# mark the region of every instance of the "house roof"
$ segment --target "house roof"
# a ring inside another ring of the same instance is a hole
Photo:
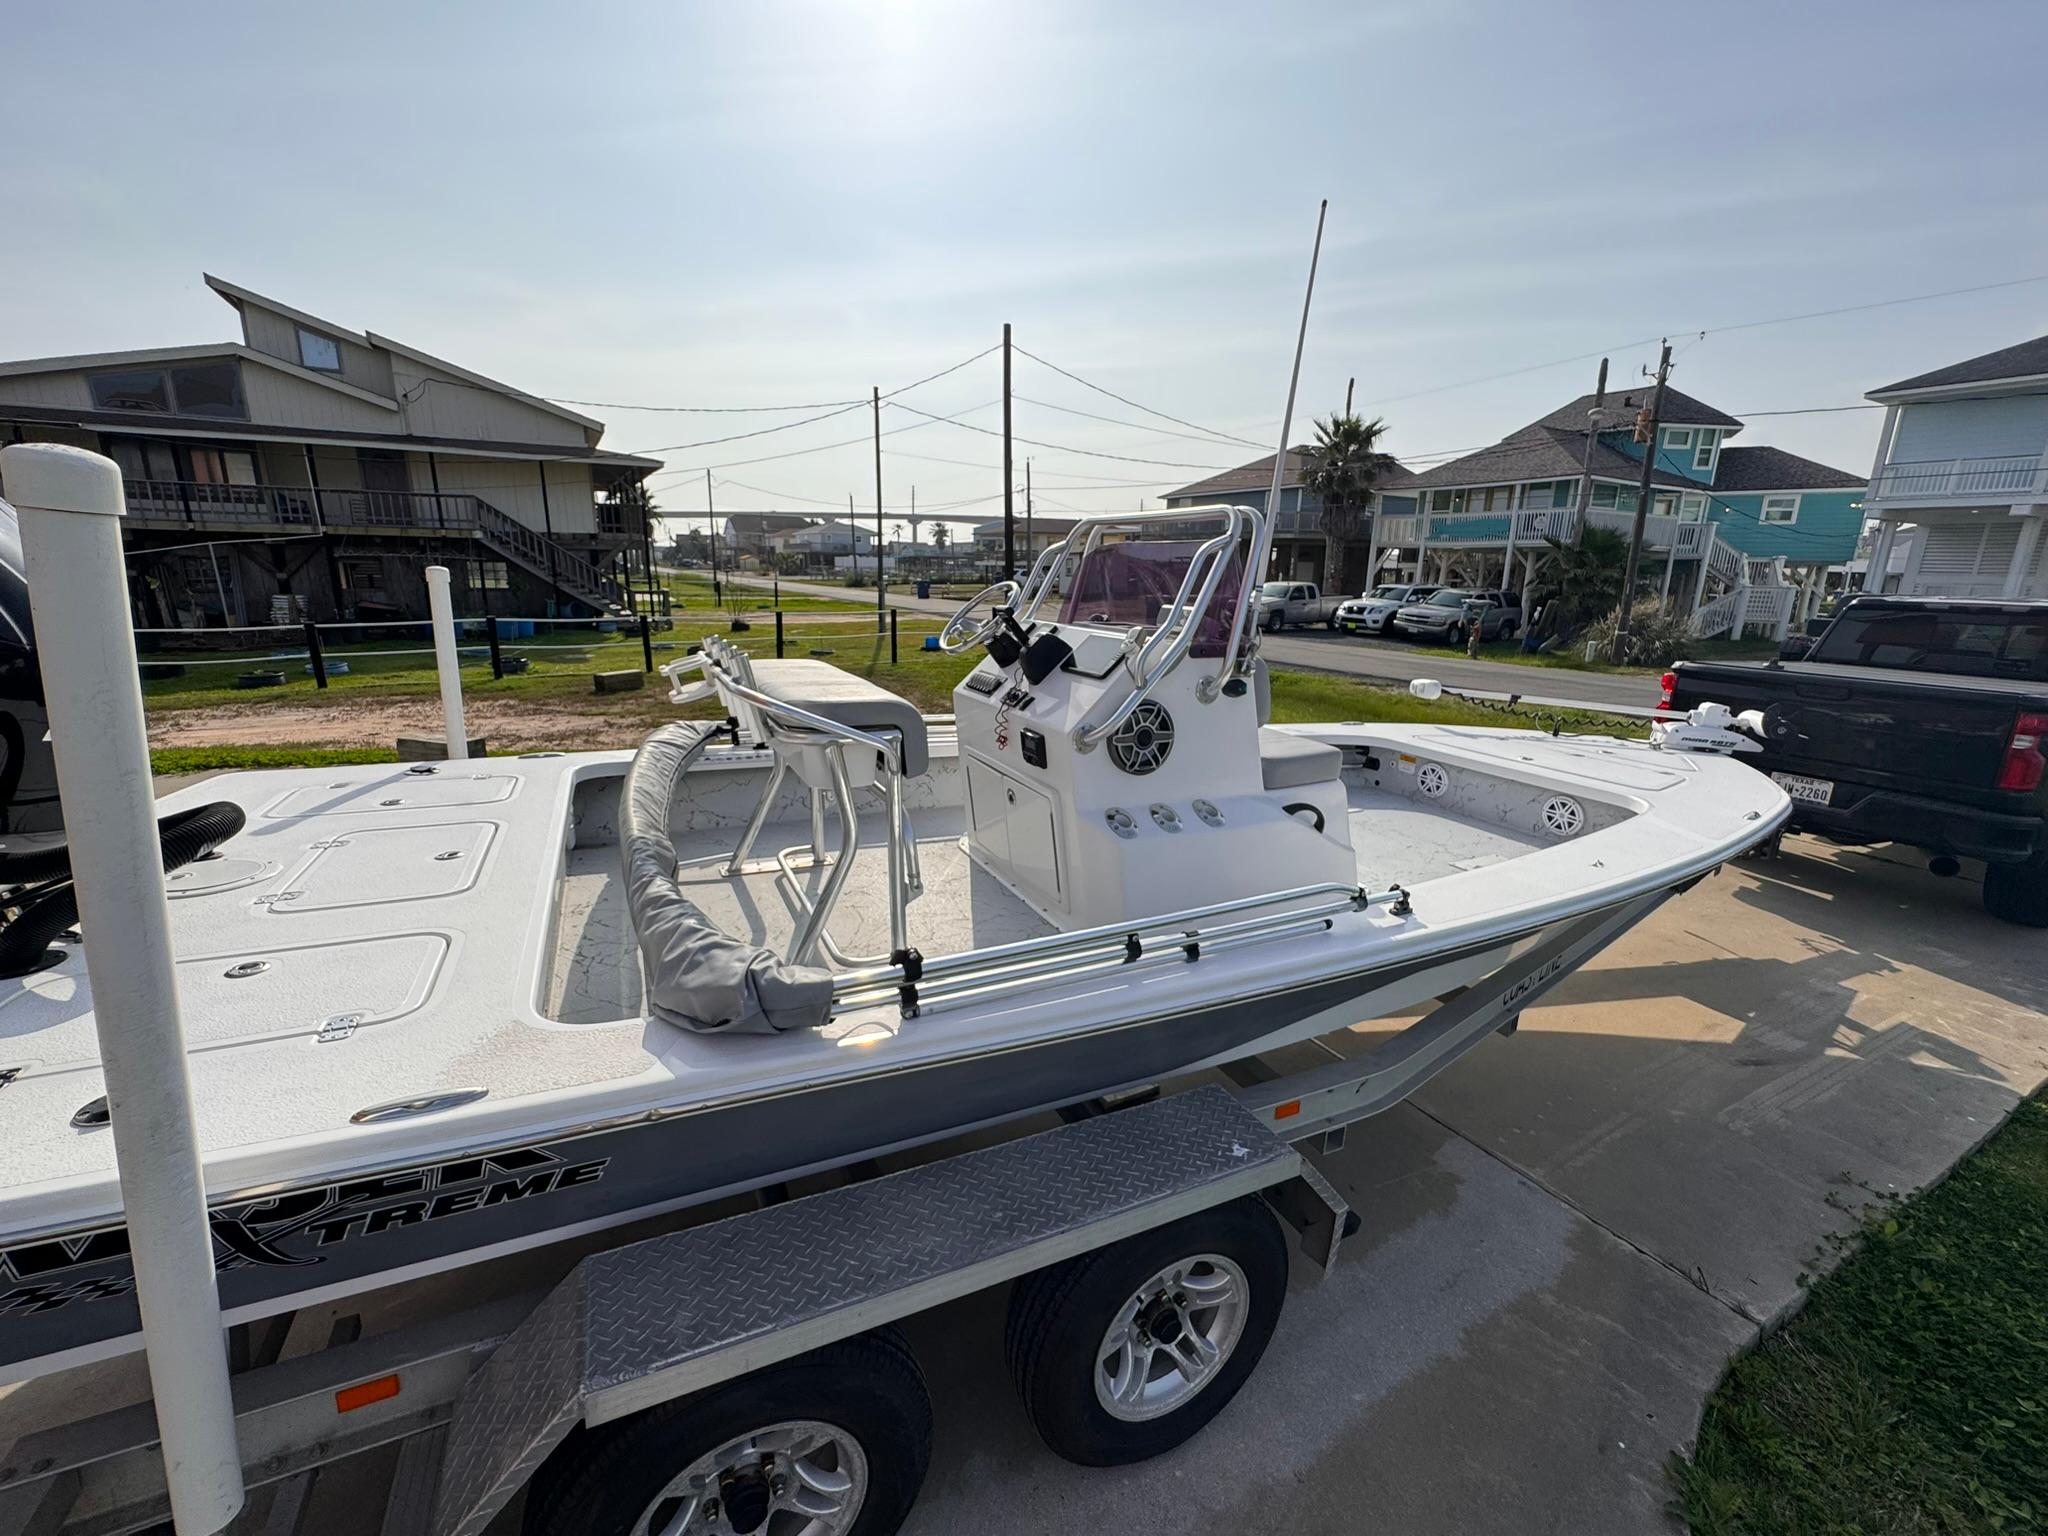
[[[1731,492],[1824,489],[1864,489],[1867,479],[1772,446],[1751,446],[1722,448],[1711,489],[1717,492]]]
[[[2048,336],[2042,336],[1905,379],[1868,392],[1868,398],[1879,399],[1891,394],[1979,383],[2048,377]]]
[[[1660,424],[1667,426],[1712,426],[1740,430],[1744,422],[1666,384],[1659,410]],[[1648,405],[1652,388],[1646,384],[1628,390],[1608,391],[1602,406],[1601,430],[1612,430],[1630,425],[1637,412]],[[1560,429],[1583,434],[1596,397],[1590,394],[1579,397],[1510,436],[1510,440],[1541,429]]]
[[[1165,498],[1169,503],[1185,499],[1200,501],[1228,493],[1249,490],[1270,491],[1276,455],[1267,456],[1166,493]],[[1282,482],[1282,489],[1300,486],[1316,456],[1313,445],[1300,445],[1288,450],[1287,463]],[[1395,471],[1378,482],[1377,490],[1403,489],[1411,482],[1411,471],[1397,463]]]
[[[661,460],[575,444],[532,444],[504,441],[252,423],[231,419],[60,407],[46,407],[0,402],[0,420],[86,427],[130,436],[211,439],[442,452],[460,456],[582,463],[637,470],[643,475],[661,467]]]
[[[236,359],[271,369],[395,413],[401,408],[395,399],[259,351],[237,341],[177,347],[140,349],[28,359],[0,362],[0,376],[27,376],[55,372],[93,372],[111,368],[161,366],[187,361]]]
[[[1512,481],[1578,478],[1587,466],[1586,433],[1533,424],[1504,441],[1416,475],[1405,483],[1406,488],[1423,489],[1496,484]],[[1641,462],[1605,444],[1596,442],[1589,462],[1593,477],[1633,482],[1640,479]],[[1652,472],[1652,485],[1674,488],[1699,488],[1699,483],[1660,468]]]

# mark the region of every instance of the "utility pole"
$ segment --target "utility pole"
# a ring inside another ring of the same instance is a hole
[[[719,576],[718,553],[718,539],[713,500],[711,471],[707,468],[705,472],[707,504],[707,526],[714,594],[714,604],[723,603]]]
[[[1025,549],[1027,562],[1032,562],[1036,559],[1033,555],[1033,517],[1032,474],[1031,458],[1027,457],[1026,474],[1026,526]]]
[[[1353,395],[1355,387],[1355,375],[1347,381],[1346,401],[1344,414],[1348,419],[1353,413]]]
[[[1013,478],[1012,405],[1011,389],[1012,365],[1011,324],[1006,322],[1003,327],[1002,351],[1003,361],[1003,451],[1004,551],[1005,567],[1002,579],[1011,580],[1016,572]]]
[[[883,487],[879,416],[879,385],[872,387],[875,470],[876,512],[876,581],[878,621],[886,606],[885,596],[884,552],[885,544],[883,520]]]
[[[1671,360],[1671,348],[1667,339],[1662,345],[1659,364],[1649,404],[1639,421],[1637,436],[1645,445],[1632,533],[1617,621],[1612,660],[1618,665],[1624,661],[1628,646],[1633,595],[1651,496],[1653,473],[1657,456],[1661,399]]]

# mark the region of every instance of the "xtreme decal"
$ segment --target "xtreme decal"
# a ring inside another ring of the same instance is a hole
[[[573,1163],[543,1147],[509,1149],[433,1166],[397,1171],[213,1208],[209,1217],[218,1271],[226,1274],[252,1266],[299,1267],[315,1265],[336,1245],[596,1183],[604,1176],[608,1157]],[[134,1286],[125,1226],[33,1241],[0,1253],[0,1315],[47,1312],[77,1301],[128,1295]]]

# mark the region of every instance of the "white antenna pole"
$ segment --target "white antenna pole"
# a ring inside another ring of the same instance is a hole
[[[243,1490],[164,881],[121,540],[124,495],[119,470],[109,458],[67,445],[19,444],[0,449],[0,479],[17,508],[101,1058],[119,1181],[172,1515],[179,1536],[208,1536],[229,1524],[243,1504]]]
[[[1278,518],[1305,339],[1328,204],[1325,198],[1320,204],[1307,285],[1268,502],[1249,557],[1229,651],[1216,681],[1225,682],[1238,673],[1240,659],[1249,664],[1257,646],[1255,637],[1256,613],[1255,595],[1264,575]]]
[[[467,755],[467,736],[450,590],[450,572],[446,566],[432,565],[425,571],[446,741],[446,755],[449,760],[465,760]]]

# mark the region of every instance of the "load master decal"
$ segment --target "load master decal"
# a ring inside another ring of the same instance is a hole
[[[543,1147],[504,1150],[438,1165],[383,1174],[214,1207],[209,1214],[217,1268],[224,1273],[255,1266],[279,1268],[317,1265],[334,1246],[596,1183],[603,1177],[609,1158],[572,1163]],[[125,1296],[135,1287],[125,1226],[117,1225],[40,1240],[0,1251],[0,1316],[45,1313],[80,1301]]]

